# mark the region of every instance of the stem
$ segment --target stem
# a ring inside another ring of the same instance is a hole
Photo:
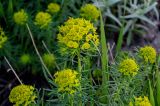
[[[70,106],[74,106],[74,99],[73,101],[74,95],[67,95],[69,96]]]
[[[21,80],[20,79],[11,65],[6,57],[4,57],[9,66],[16,77],[20,83],[21,84],[23,84]]]
[[[42,58],[36,46],[33,36],[29,27],[27,23],[26,25],[29,32],[29,34],[31,38],[33,45],[38,56],[42,64],[47,72],[51,79],[53,79],[52,75],[51,74],[48,69],[44,63]]]
[[[80,52],[77,54],[78,60],[78,69],[80,77],[80,83],[82,79],[82,70],[80,69],[82,69],[81,65]],[[79,97],[80,95],[79,106],[82,106],[82,86],[80,84],[80,93]]]

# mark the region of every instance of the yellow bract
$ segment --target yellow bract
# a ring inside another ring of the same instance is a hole
[[[91,4],[88,4],[84,5],[82,8],[81,6],[80,12],[80,16],[88,20],[95,21],[97,20],[100,15],[100,12],[95,5]]]
[[[62,46],[63,44],[63,48],[66,47],[68,49],[75,49],[79,48],[79,49],[83,50],[85,49],[89,51],[89,50],[94,48],[94,47],[99,45],[99,41],[98,36],[96,33],[96,28],[94,28],[93,24],[89,22],[91,21],[89,21],[81,18],[75,18],[77,19],[71,18],[70,18],[64,23],[65,24],[59,27],[58,41]]]
[[[36,15],[35,20],[35,25],[39,26],[41,29],[45,29],[48,28],[49,24],[51,24],[52,20],[51,15],[48,13],[44,12],[40,12]]]
[[[79,74],[75,71],[70,69],[64,69],[66,70],[59,71],[54,74],[55,78],[55,82],[58,86],[58,90],[59,92],[63,92],[71,94],[75,93],[78,89],[79,85],[80,87],[80,82],[77,76]]]
[[[34,90],[35,88],[31,86],[27,85],[19,85],[15,87],[11,90],[9,97],[10,102],[15,103],[15,106],[21,106],[19,105],[27,106],[33,102],[35,101],[33,100],[37,97],[36,96],[34,92]]]
[[[90,47],[90,44],[86,42],[86,43],[83,44],[81,48],[82,50],[87,49],[91,48]]]
[[[138,65],[136,63],[133,59],[126,59],[122,61],[119,66],[119,70],[122,74],[130,76],[135,76],[137,73],[139,69]]]
[[[51,3],[48,5],[47,12],[48,12],[52,14],[53,14],[59,11],[60,10],[60,6],[56,3]]]
[[[7,38],[2,28],[0,26],[0,48],[2,48],[4,43],[7,41]]]
[[[14,14],[13,18],[15,23],[19,25],[23,25],[27,23],[28,19],[28,16],[26,12],[22,9],[21,10],[15,13]]]
[[[148,63],[154,63],[156,60],[156,51],[153,47],[149,46],[145,46],[145,47],[140,48],[139,53],[139,55],[143,58],[146,63],[150,62]]]

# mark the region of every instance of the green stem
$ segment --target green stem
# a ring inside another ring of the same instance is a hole
[[[79,73],[80,77],[79,75],[80,79],[80,83],[82,79],[82,69],[81,71],[82,67],[81,64],[80,51],[77,55],[78,59],[78,69]],[[79,106],[82,106],[82,87],[81,84],[79,90],[80,88],[80,95]]]
[[[151,83],[150,78],[149,80],[149,98],[152,105],[153,106],[155,106],[154,94]]]
[[[74,106],[74,95],[70,94],[72,95],[68,94],[69,104],[69,106]]]

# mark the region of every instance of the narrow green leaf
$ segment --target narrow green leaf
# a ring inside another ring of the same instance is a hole
[[[101,37],[100,42],[101,40],[101,47],[102,51],[101,49],[102,54],[101,59],[102,64],[102,68],[103,82],[104,83],[106,84],[107,80],[107,78],[106,74],[107,68],[106,68],[108,65],[108,52],[106,42],[105,32],[104,29],[104,25],[102,17],[102,15],[100,15],[100,27]]]
[[[157,98],[156,96],[157,100],[157,106],[160,106],[160,72],[157,71],[157,75],[156,73],[157,77],[156,75],[157,79],[156,90]]]
[[[149,95],[150,103],[153,105],[151,106],[155,106],[155,103],[153,91],[150,80],[149,81]]]
[[[101,57],[102,71],[102,84],[103,90],[102,95],[107,95],[103,97],[103,100],[106,100],[102,102],[105,103],[109,102],[108,101],[107,99],[108,91],[108,81],[109,77],[108,72],[108,51],[106,41],[105,33],[104,29],[104,25],[101,13],[100,15],[100,31],[101,35],[100,33],[101,40],[100,38],[101,46],[101,53],[102,51],[101,55],[102,53]]]

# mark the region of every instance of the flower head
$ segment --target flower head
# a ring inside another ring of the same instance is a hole
[[[125,75],[131,76],[135,76],[136,75],[138,70],[139,70],[139,68],[135,61],[132,59],[126,59],[122,61],[119,65],[119,71]]]
[[[145,47],[140,48],[139,53],[139,55],[143,58],[146,63],[150,62],[148,63],[154,63],[156,60],[156,51],[153,47],[149,46],[145,46]]]
[[[88,4],[84,5],[82,8],[81,6],[80,12],[80,16],[88,20],[96,21],[100,15],[100,12],[95,5],[91,4]]]
[[[55,78],[55,82],[58,86],[58,91],[61,92],[65,92],[71,94],[75,93],[78,89],[79,85],[80,87],[80,82],[77,76],[79,74],[75,71],[70,69],[64,69],[66,70],[59,71],[54,74]]]
[[[49,25],[52,21],[51,15],[48,13],[44,12],[41,12],[37,13],[37,14],[35,18],[35,25],[39,26],[41,29],[49,28],[48,27]]]
[[[28,54],[23,54],[20,58],[20,62],[25,65],[31,63],[31,56]]]
[[[129,106],[152,106],[148,98],[149,97],[144,96],[144,97],[143,99],[140,95],[140,97],[136,97],[134,102],[132,102],[134,103],[130,102]]]
[[[60,6],[56,3],[51,3],[48,5],[47,12],[48,12],[52,14],[56,13],[60,10]]]
[[[82,51],[84,50],[91,51],[95,50],[95,46],[98,46],[99,45],[99,41],[98,36],[96,33],[96,29],[94,27],[92,23],[89,23],[91,22],[84,19],[80,18],[73,19],[75,18],[70,18],[64,23],[65,24],[59,27],[59,31],[58,38],[59,44],[61,44],[61,48],[66,48],[65,50],[69,49],[68,50],[68,52],[73,51],[71,50],[76,51],[78,49],[82,50]]]
[[[53,54],[49,54],[48,53],[44,54],[42,58],[43,58],[44,63],[49,67],[55,66],[55,58]]]
[[[14,14],[13,18],[15,23],[19,25],[23,25],[27,23],[28,19],[28,15],[22,8],[21,10],[15,13]]]
[[[9,101],[12,103],[15,103],[15,106],[21,106],[19,105],[27,106],[33,102],[35,101],[33,100],[37,97],[36,96],[34,92],[35,88],[31,86],[27,85],[22,85],[24,84],[20,85],[19,85],[13,88],[10,93],[9,97]]]
[[[4,43],[7,41],[7,37],[4,32],[2,28],[0,26],[0,48],[2,48]]]

